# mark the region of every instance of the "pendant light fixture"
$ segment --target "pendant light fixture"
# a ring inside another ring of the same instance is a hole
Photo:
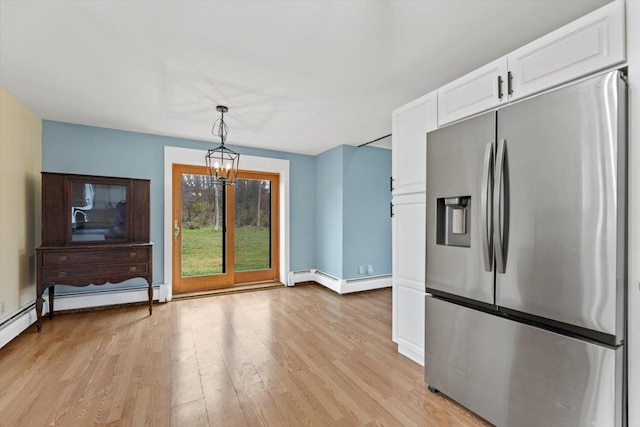
[[[226,185],[234,185],[237,175],[240,154],[233,151],[225,147],[225,143],[228,132],[228,127],[224,121],[224,113],[228,112],[228,107],[220,105],[215,109],[222,114],[219,119],[214,123],[212,130],[212,135],[220,137],[221,141],[220,145],[216,148],[208,150],[205,159],[209,175],[212,183]]]

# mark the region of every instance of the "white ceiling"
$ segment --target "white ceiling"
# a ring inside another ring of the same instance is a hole
[[[44,119],[217,142],[210,129],[219,114],[214,109],[219,103],[230,107],[225,118],[230,128],[227,143],[315,155],[341,144],[357,145],[391,133],[390,111],[606,3],[609,0],[501,1],[40,1],[0,1],[0,84]]]

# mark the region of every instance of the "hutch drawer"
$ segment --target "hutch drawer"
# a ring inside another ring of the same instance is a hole
[[[96,249],[88,251],[84,250],[52,250],[43,252],[43,266],[73,265],[79,263],[85,264],[95,262],[126,262],[133,261],[146,262],[149,258],[149,248],[132,248],[128,249],[121,248],[115,249],[110,248],[102,249]]]

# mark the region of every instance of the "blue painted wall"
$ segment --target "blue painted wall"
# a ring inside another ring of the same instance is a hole
[[[343,191],[343,261],[342,278],[347,279],[367,276],[367,265],[373,265],[373,276],[392,274],[391,219],[389,213],[389,205],[391,201],[391,193],[389,189],[389,178],[391,174],[391,151],[382,148],[344,146],[343,153],[344,180]],[[358,274],[358,266],[364,266],[364,274]]]
[[[151,240],[155,243],[153,261],[154,284],[164,283],[163,262],[164,184],[164,146],[204,149],[206,145],[201,141],[183,139],[49,121],[43,122],[43,152],[42,167],[44,171],[151,179]],[[290,161],[290,269],[295,270],[315,268],[315,157],[274,151],[229,146],[242,154],[284,159]],[[116,285],[104,285],[108,287],[125,287],[145,283],[139,279]],[[59,287],[61,292],[77,291],[84,288]]]
[[[343,232],[343,177],[344,173],[343,162],[344,146],[339,146],[316,156],[316,179],[315,188],[317,213],[316,214],[316,269],[338,278],[342,278]]]
[[[389,204],[391,200],[391,194],[389,190],[389,178],[391,174],[391,151],[372,147],[357,147],[342,145],[316,156],[317,179],[316,184],[316,269],[341,279],[348,279],[368,276],[367,266],[372,264],[375,276],[392,274],[391,230],[391,220],[389,214]],[[364,274],[358,274],[358,268],[361,264],[364,268]]]
[[[290,270],[317,269],[338,278],[345,279],[366,276],[366,265],[373,264],[375,275],[391,274],[391,222],[388,215],[391,195],[388,190],[388,182],[391,171],[391,151],[370,147],[339,146],[315,157],[290,153],[235,146],[229,146],[242,154],[290,160]],[[207,144],[199,141],[100,128],[44,120],[43,125],[43,152],[42,167],[44,171],[151,179],[151,239],[154,243],[154,284],[165,283],[163,267],[164,181],[164,146],[204,149]],[[143,280],[135,280],[105,287],[124,287],[144,285]],[[56,292],[77,292],[86,288],[59,287]],[[361,276],[356,268],[360,265],[365,266],[365,273]]]

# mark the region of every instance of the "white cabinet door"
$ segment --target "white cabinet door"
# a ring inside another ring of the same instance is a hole
[[[392,114],[392,169],[394,194],[399,194],[425,191],[426,169],[426,133],[437,128],[437,93],[433,92],[394,110]]]
[[[394,215],[392,223],[393,235],[393,339],[398,345],[398,351],[420,364],[424,364],[424,307],[425,285],[425,193],[416,193],[406,195],[394,196]]]
[[[614,1],[569,24],[532,42],[508,55],[508,65],[512,78],[512,101],[562,84],[597,71],[608,68],[625,61],[625,3],[621,1]]]
[[[502,57],[438,89],[438,122],[439,126],[491,109],[507,101],[506,85],[507,65],[507,57]]]

